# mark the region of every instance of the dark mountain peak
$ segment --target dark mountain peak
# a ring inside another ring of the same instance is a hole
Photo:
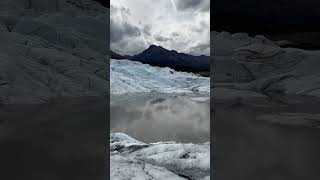
[[[110,51],[110,58],[113,59],[124,59],[127,58],[123,56],[118,54],[111,50]]]
[[[180,71],[195,72],[210,72],[210,65],[209,61],[210,59],[206,56],[194,56],[189,54],[181,53],[178,52],[174,50],[168,50],[160,46],[154,45],[150,45],[148,49],[145,50],[141,53],[127,58],[131,60],[137,61],[148,64],[154,66],[165,67],[169,67],[176,70]]]
[[[158,46],[153,44],[151,44],[148,49],[160,48],[164,48],[162,46]]]
[[[151,44],[148,49],[153,48],[157,48],[159,46],[152,44]]]
[[[148,49],[145,50],[149,51],[169,51],[161,46],[158,46],[153,44],[151,45],[150,45]]]

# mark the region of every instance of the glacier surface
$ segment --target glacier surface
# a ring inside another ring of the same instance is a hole
[[[125,134],[121,133],[112,133],[110,136],[110,176],[112,180],[123,180],[127,179],[136,180],[147,179],[164,180],[179,180],[192,179],[199,180],[210,179],[210,143],[198,144],[184,144],[173,142],[144,143],[136,140]]]
[[[241,33],[231,34],[227,32],[211,32],[211,51],[214,55],[210,57],[212,61],[211,68],[214,69],[211,80],[213,85],[212,89],[214,98],[226,98],[241,97],[243,98],[268,96],[274,98],[280,95],[299,95],[320,96],[320,75],[319,71],[320,63],[320,50],[312,51],[294,48],[285,48],[280,46],[281,42],[274,42],[261,35],[250,37],[245,33]]]
[[[110,84],[111,94],[123,94],[127,93],[148,92],[152,92],[152,91],[164,93],[210,93],[210,82],[208,77],[203,77],[196,75],[192,73],[183,72],[179,72],[169,68],[165,67],[166,68],[151,66],[147,64],[143,64],[139,62],[127,60],[117,60],[111,59],[110,64]]]

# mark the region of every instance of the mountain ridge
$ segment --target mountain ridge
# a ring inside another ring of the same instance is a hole
[[[152,66],[167,67],[171,68],[177,71],[184,71],[196,73],[200,73],[200,74],[205,76],[209,76],[210,70],[210,57],[204,55],[196,56],[184,53],[177,52],[176,50],[170,50],[166,49],[161,46],[154,45],[150,45],[149,47],[140,53],[132,56],[128,55],[124,55],[123,57],[130,60],[134,61],[138,61],[142,63],[148,64]]]
[[[125,57],[111,50],[110,51],[110,58],[113,59],[118,59],[116,60],[123,59],[127,59]]]

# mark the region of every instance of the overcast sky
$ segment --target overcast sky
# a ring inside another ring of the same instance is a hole
[[[197,55],[210,55],[210,0],[111,0],[110,12],[110,32],[111,50],[112,50],[122,55],[133,55],[141,52],[152,44],[159,45],[167,49]]]

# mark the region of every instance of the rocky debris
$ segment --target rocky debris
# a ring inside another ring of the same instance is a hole
[[[88,96],[99,96],[103,97],[108,91],[108,85],[107,76],[109,60],[108,59],[108,36],[109,10],[101,5],[97,2],[89,0],[57,0],[53,1],[45,0],[5,0],[1,1],[0,16],[0,85],[0,95],[3,103],[9,104],[14,103],[38,103],[47,102],[51,99],[62,98]]]
[[[123,133],[114,133],[110,135],[110,175],[112,180],[133,179],[146,179],[165,180],[163,179],[187,180],[210,179],[210,143],[200,144],[184,144],[173,142],[160,142],[147,144],[136,140]]]

